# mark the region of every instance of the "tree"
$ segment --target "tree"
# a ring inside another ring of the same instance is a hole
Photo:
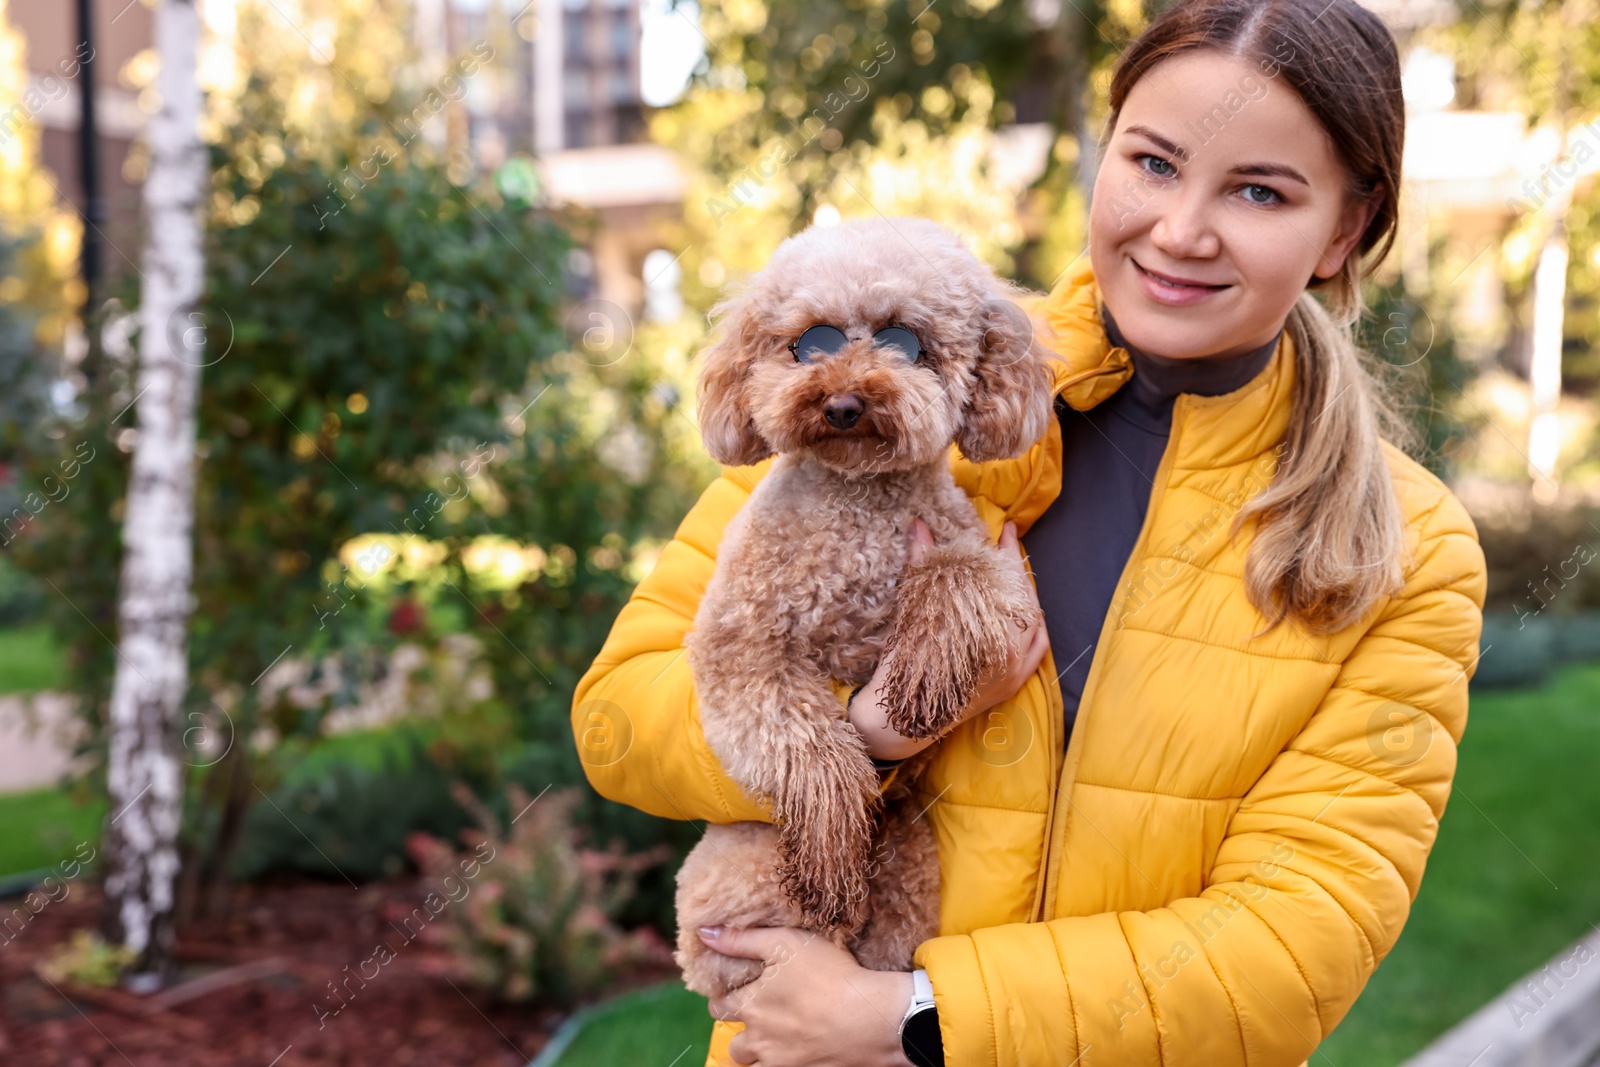
[[[82,298],[82,282],[76,277],[80,219],[59,199],[53,178],[40,162],[41,129],[37,123],[39,111],[66,89],[66,83],[78,76],[81,66],[76,52],[57,57],[35,84],[30,84],[22,37],[7,21],[8,0],[0,0],[0,234],[15,243],[7,258],[6,286],[0,293],[0,303],[26,308],[39,344],[48,347],[58,346]]]
[[[199,305],[203,276],[201,203],[209,184],[206,151],[199,138],[200,92],[195,72],[200,23],[194,0],[165,0],[155,12],[154,33],[159,60],[161,105],[148,131],[151,163],[143,189],[148,235],[144,256],[137,404],[138,432],[126,502],[117,632],[118,660],[111,698],[108,785],[112,805],[103,840],[107,860],[105,925],[109,939],[138,953],[135,971],[162,976],[171,963],[183,773],[174,746],[188,683],[187,638],[191,586],[196,406],[205,337],[193,330],[187,314]]]
[[[809,225],[820,207],[848,214],[922,214],[937,218],[970,239],[980,254],[1000,271],[1044,287],[1083,249],[1094,148],[1093,117],[1104,109],[1102,73],[1117,54],[1118,43],[1143,25],[1143,4],[1136,0],[1089,3],[1005,0],[894,4],[856,0],[742,0],[702,7],[700,27],[708,42],[706,58],[683,101],[653,117],[652,137],[678,150],[693,166],[678,246],[689,246],[683,260],[690,304],[706,308],[728,276],[760,266],[780,239]],[[1022,197],[989,166],[990,131],[1016,122],[1042,123],[1046,167]]]
[[[1527,336],[1533,412],[1525,457],[1535,499],[1554,501],[1562,465],[1556,406],[1564,390],[1592,392],[1600,375],[1600,361],[1594,356],[1600,341],[1600,211],[1596,205],[1594,116],[1600,105],[1600,23],[1593,0],[1534,5],[1503,2],[1462,4],[1460,20],[1430,33],[1425,41],[1454,58],[1459,107],[1523,113],[1530,125],[1554,134],[1555,157],[1507,200],[1513,216],[1497,249],[1500,269],[1522,321],[1513,323],[1512,337]],[[1464,267],[1485,250],[1474,246],[1453,250]],[[1441,273],[1454,276],[1458,270],[1447,267]]]

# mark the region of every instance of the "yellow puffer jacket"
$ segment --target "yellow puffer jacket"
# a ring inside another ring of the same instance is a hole
[[[1339,1022],[1402,931],[1449,794],[1478,651],[1486,568],[1471,519],[1443,484],[1396,449],[1387,450],[1411,550],[1404,589],[1360,625],[1320,638],[1286,625],[1252,641],[1264,620],[1248,603],[1241,580],[1248,532],[1234,545],[1226,534],[1236,507],[1268,482],[1288,420],[1294,370],[1289,331],[1258,378],[1226,397],[1178,396],[1146,520],[1117,586],[1066,751],[1057,664],[1051,655],[1012,700],[954,730],[920,784],[941,855],[940,933],[915,952],[933,985],[948,1065],[961,1067],[1300,1065]],[[698,725],[695,694],[681,645],[711,575],[722,531],[771,462],[724,470],[693,508],[625,608],[575,694],[572,722],[589,781],[604,796],[668,818],[710,821],[773,820],[722,772]],[[1132,374],[1128,353],[1105,338],[1092,273],[1081,268],[1043,299],[1042,312],[1056,329],[1055,389],[1080,410],[1105,400]],[[1007,517],[1024,533],[1060,492],[1061,433],[1053,420],[1047,435],[1020,459],[973,465],[951,448],[952,471],[997,536]],[[709,1066],[726,1067],[735,1024],[715,1023]]]

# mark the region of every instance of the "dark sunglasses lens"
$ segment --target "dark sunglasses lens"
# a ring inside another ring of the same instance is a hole
[[[908,359],[915,360],[918,356],[921,347],[918,339],[912,331],[903,327],[890,327],[879,331],[874,336],[874,346],[880,348],[893,348],[898,350]]]
[[[795,353],[799,361],[809,361],[821,356],[831,355],[841,350],[847,342],[847,338],[843,331],[836,327],[828,325],[815,325],[804,331],[796,344]]]

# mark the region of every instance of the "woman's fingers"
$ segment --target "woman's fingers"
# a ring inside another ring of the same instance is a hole
[[[1018,573],[1026,575],[1027,571],[1025,551],[1016,532],[1015,522],[1008,520],[1003,527],[999,545],[1009,566],[1013,567]]]
[[[1017,536],[1014,522],[1008,520],[1003,527],[1000,544],[1002,548],[1011,547],[1015,555],[1007,553],[1007,558],[1016,569],[1026,580],[1033,611],[1032,621],[1019,626],[1020,634],[1016,647],[1019,653],[1029,648],[1043,626],[1042,610],[1039,605],[1036,586],[1028,572],[1026,564],[1026,554]]]
[[[735,996],[741,989],[736,989],[717,997],[711,998],[708,1002],[708,1009],[713,1018],[724,1021],[742,1021],[739,1017],[743,1005]]]
[[[1029,676],[1037,670],[1049,648],[1049,640],[1043,620],[1041,616],[1033,626],[1030,642],[1023,657],[1024,677]]]

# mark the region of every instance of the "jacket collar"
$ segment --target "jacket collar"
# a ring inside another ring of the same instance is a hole
[[[1283,441],[1289,422],[1294,372],[1294,347],[1289,329],[1284,329],[1272,358],[1254,379],[1232,392],[1216,396],[1180,395],[1173,413],[1173,434],[1179,437],[1177,464],[1186,468],[1224,466],[1249,461]],[[1131,378],[1134,366],[1127,349],[1112,345],[1099,312],[1100,295],[1087,259],[1064,276],[1047,296],[1034,298],[1033,310],[1046,329],[1041,339],[1047,352],[1054,392],[1075,409],[1087,410],[1109,398]],[[1050,436],[1053,451],[1059,458],[1060,430],[1053,425]]]

